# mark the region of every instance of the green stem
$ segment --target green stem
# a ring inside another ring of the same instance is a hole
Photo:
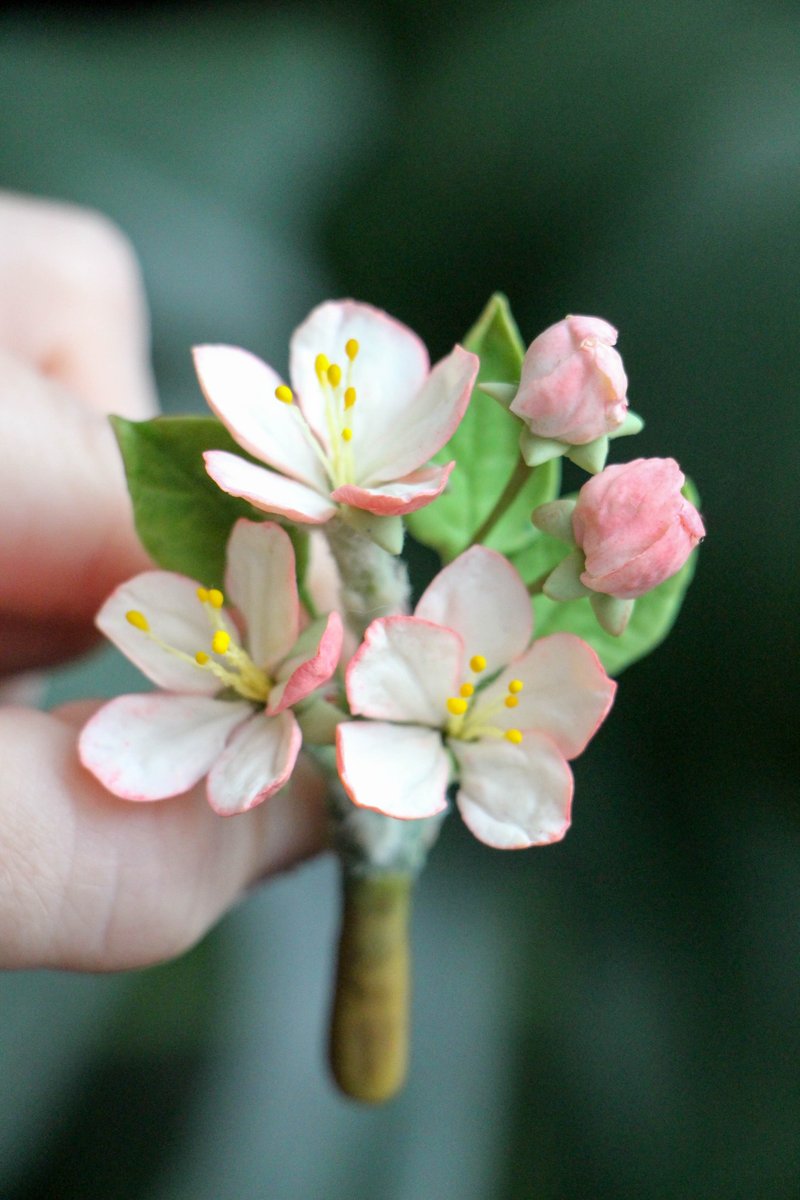
[[[481,544],[485,542],[487,536],[513,503],[530,477],[532,470],[520,455],[510,477],[503,491],[492,509],[472,538],[472,544]]]
[[[367,627],[374,618],[408,611],[409,594],[410,590],[406,565],[403,560],[389,553],[338,518],[334,518],[323,527],[341,578],[342,608],[346,623],[360,641]]]
[[[346,874],[335,991],[330,1030],[330,1063],[336,1083],[345,1094],[363,1102],[378,1104],[393,1098],[404,1082],[407,1067],[410,984],[410,960],[408,934],[412,877],[408,874],[379,874],[354,876]]]

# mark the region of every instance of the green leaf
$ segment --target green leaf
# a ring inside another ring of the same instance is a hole
[[[225,549],[232,526],[242,516],[253,518],[258,516],[247,502],[227,495],[210,479],[205,470],[202,455],[207,449],[223,449],[242,455],[241,451],[219,421],[212,417],[178,416],[135,422],[119,417],[110,418],[122,453],[133,506],[135,525],[142,544],[157,564],[165,569],[181,573],[208,584],[221,584],[224,576]]]
[[[448,562],[468,547],[500,496],[518,462],[520,424],[496,401],[475,389],[466,414],[454,436],[433,461],[439,463],[457,460],[446,491],[434,503],[407,516],[408,529],[416,540],[435,549]],[[479,380],[517,384],[525,348],[505,297],[496,293],[464,341],[465,347],[480,356]],[[511,506],[486,538],[486,544],[510,555],[532,544],[540,535],[530,524],[531,509],[557,495],[560,482],[560,463],[552,461],[535,470]]]
[[[540,594],[534,597],[535,634],[537,638],[561,631],[571,632],[582,638],[596,650],[607,671],[614,676],[656,648],[665,638],[675,622],[696,566],[698,551],[695,550],[680,571],[653,590],[635,601],[631,618],[624,633],[617,638],[603,630],[594,615],[588,598],[562,603],[552,601]],[[527,583],[533,582],[551,569],[569,553],[569,549],[548,535],[543,535],[533,548],[512,559]],[[696,506],[700,503],[693,482],[688,479],[682,491]]]

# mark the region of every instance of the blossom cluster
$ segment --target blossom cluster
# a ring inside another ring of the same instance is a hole
[[[182,793],[205,777],[209,804],[220,815],[239,814],[268,799],[290,779],[303,739],[311,746],[335,745],[337,776],[352,804],[402,821],[433,817],[447,808],[450,789],[465,823],[482,842],[502,849],[558,841],[569,826],[573,782],[569,762],[581,753],[610,710],[616,688],[593,647],[570,631],[535,638],[530,588],[506,556],[473,543],[440,570],[411,612],[403,602],[360,624],[340,598],[363,582],[394,546],[402,518],[437,499],[458,462],[430,462],[448,444],[467,410],[480,366],[478,356],[459,346],[431,369],[426,348],[411,330],[368,305],[347,301],[318,306],[292,337],[289,382],[249,352],[230,346],[202,346],[195,351],[196,372],[209,405],[244,454],[211,448],[204,456],[207,474],[224,493],[248,501],[256,512],[230,530],[225,580],[196,580],[164,570],[147,571],[114,591],[98,615],[98,626],[161,691],[117,697],[92,716],[80,737],[80,759],[112,793],[131,801],[155,801]],[[609,438],[642,427],[628,410],[627,379],[612,326],[598,318],[571,316],[538,336],[525,354],[518,385],[497,387],[520,431],[520,454],[531,469],[564,453],[592,473],[576,498],[550,501],[533,512],[533,523],[570,547],[541,584],[545,594],[559,602],[589,597],[602,626],[620,635],[636,600],[678,571],[705,531],[697,511],[682,492],[684,477],[672,459],[646,459],[605,467]],[[291,526],[304,528],[315,550],[299,591]],[[350,529],[364,554],[336,557],[337,530]]]

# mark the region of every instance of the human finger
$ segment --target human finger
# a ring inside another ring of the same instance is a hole
[[[56,381],[97,412],[116,412],[134,419],[151,416],[156,410],[154,386],[149,361],[149,321],[139,265],[128,240],[112,222],[95,212],[52,201],[0,192],[0,345],[43,375]]]
[[[320,775],[304,761],[286,789],[258,808],[230,819],[212,813],[200,788],[175,799],[149,804],[132,804],[110,795],[77,761],[76,731],[92,710],[92,706],[73,705],[53,714],[10,708],[0,711],[0,754],[5,765],[0,786],[0,965],[7,968],[46,967],[79,970],[113,970],[142,966],[176,956],[196,942],[255,880],[293,865],[321,848],[324,840],[323,782]]]

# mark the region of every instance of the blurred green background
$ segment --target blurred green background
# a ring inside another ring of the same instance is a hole
[[[675,456],[699,484],[709,534],[690,596],[670,641],[624,676],[613,717],[578,764],[574,827],[563,845],[509,856],[486,850],[450,821],[419,889],[415,921],[416,985],[412,1074],[403,1096],[382,1111],[360,1111],[331,1091],[322,1055],[337,903],[334,864],[316,861],[251,896],[194,952],[175,964],[113,978],[18,973],[0,980],[0,1194],[6,1200],[227,1200],[373,1197],[404,1200],[792,1200],[800,1195],[800,825],[797,798],[797,330],[800,317],[800,18],[794,2],[578,0],[377,5],[331,1],[325,5],[151,6],[98,19],[79,7],[6,7],[0,17],[0,185],[101,208],[129,233],[141,257],[152,306],[155,365],[166,410],[200,410],[188,352],[192,342],[234,340],[282,367],[291,330],[321,298],[349,294],[384,307],[419,331],[437,357],[465,332],[495,288],[507,292],[527,340],[569,310],[601,314],[619,327],[634,407],[648,420],[634,453]],[[116,692],[132,679],[108,653],[54,676],[49,697]]]

